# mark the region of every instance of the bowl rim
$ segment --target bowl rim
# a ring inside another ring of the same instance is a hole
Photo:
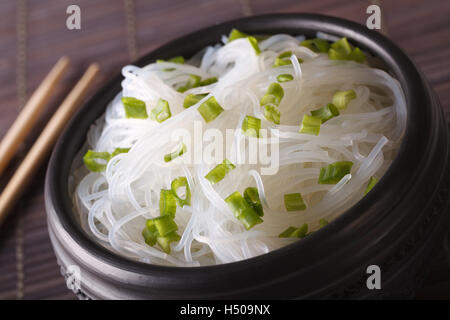
[[[385,191],[389,185],[399,185],[396,180],[403,181],[404,174],[399,174],[397,169],[404,164],[407,159],[415,156],[407,146],[413,141],[420,138],[422,147],[428,143],[413,127],[418,126],[430,130],[425,119],[421,119],[419,114],[415,112],[421,103],[426,103],[424,87],[421,77],[414,64],[403,51],[385,36],[358,23],[335,17],[318,14],[301,13],[267,14],[231,20],[184,35],[161,46],[132,63],[139,66],[146,64],[160,54],[162,58],[168,58],[163,52],[169,51],[190,39],[201,37],[235,27],[245,32],[257,33],[259,29],[265,33],[279,33],[280,30],[303,29],[305,34],[319,31],[347,38],[361,47],[374,53],[384,61],[400,83],[405,94],[408,112],[406,129],[397,156],[384,175],[370,193],[325,227],[315,232],[306,238],[259,256],[235,262],[210,266],[190,267],[162,266],[132,260],[104,247],[90,238],[72,216],[72,203],[68,194],[68,187],[60,183],[65,171],[63,163],[66,146],[79,122],[84,118],[83,113],[106,92],[116,89],[121,79],[120,73],[107,83],[89,100],[83,106],[72,119],[59,139],[53,151],[48,167],[46,183],[46,196],[51,204],[62,227],[79,246],[100,261],[119,269],[152,276],[160,276],[180,278],[201,275],[206,271],[209,275],[218,276],[239,272],[243,268],[251,270],[263,263],[274,262],[287,256],[292,256],[297,252],[311,249],[318,239],[348,229],[352,223],[361,219],[364,212],[372,212],[376,209],[375,200],[386,196]],[[407,191],[410,184],[404,184],[399,189],[398,199]],[[278,22],[274,32],[267,32],[268,28]],[[220,42],[220,35],[214,42]],[[107,108],[104,104],[103,112]],[[65,164],[70,167],[72,163]],[[325,245],[329,245],[329,240]]]

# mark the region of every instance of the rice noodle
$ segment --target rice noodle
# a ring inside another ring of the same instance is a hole
[[[127,66],[122,69],[123,76],[122,91],[108,106],[104,116],[91,126],[86,141],[92,150],[111,152],[116,148],[131,148],[128,153],[119,154],[109,161],[103,173],[89,173],[82,167],[83,179],[78,179],[74,200],[83,227],[103,245],[132,259],[154,264],[180,266],[197,266],[233,262],[263,254],[286,245],[295,240],[278,238],[278,234],[289,226],[299,226],[308,222],[311,231],[317,229],[320,218],[333,219],[355,204],[363,195],[368,180],[374,175],[380,178],[388,168],[399,145],[406,126],[406,108],[404,95],[398,82],[384,71],[354,62],[330,60],[326,54],[318,54],[298,44],[304,37],[279,34],[260,41],[261,55],[256,55],[249,41],[241,39],[230,42],[207,47],[190,60],[191,64],[153,63],[145,67]],[[202,121],[204,129],[215,128],[225,135],[225,129],[235,129],[233,141],[225,152],[233,163],[244,157],[249,147],[248,138],[241,134],[241,127],[245,114],[261,118],[263,128],[274,129],[273,136],[257,139],[268,147],[278,144],[279,150],[279,169],[276,175],[260,175],[261,164],[238,164],[219,184],[213,185],[204,177],[213,166],[206,163],[193,164],[186,160],[195,156],[195,151],[190,151],[166,165],[162,159],[163,155],[173,151],[177,145],[169,138],[176,129],[183,129],[193,133],[195,120]],[[172,244],[172,252],[168,255],[157,248],[146,245],[141,234],[146,219],[159,216],[159,193],[161,189],[168,189],[172,180],[180,176],[186,176],[192,196],[190,205],[177,209],[175,220],[182,240]],[[324,123],[318,136],[298,133],[299,127],[303,115],[329,102],[336,90],[354,90],[357,96],[340,115]],[[230,210],[224,200],[228,195],[237,190],[241,192],[248,186],[255,186],[258,190],[264,211],[264,222],[247,231]],[[148,106],[153,105],[161,98],[169,102],[172,117],[162,123],[146,119],[126,119],[121,96],[131,96],[145,101]],[[279,107],[281,114],[281,125],[276,125],[264,119],[259,101],[271,83],[276,81],[277,76],[286,73],[293,75],[294,80],[282,84],[284,96]],[[317,178],[320,168],[330,163],[344,160],[354,162],[352,172],[335,185],[318,185]],[[226,111],[210,123],[205,123],[196,108],[212,95]],[[282,195],[295,192],[303,193],[308,209],[300,212],[285,212]],[[179,93],[174,88],[185,83],[191,73],[203,78],[216,77],[220,80],[213,84]],[[183,108],[184,97],[191,93],[210,93],[198,103],[187,109]],[[290,65],[271,68],[278,54],[288,50],[293,52]],[[319,34],[324,39],[335,39],[332,35]],[[299,64],[297,57],[303,58],[303,63]],[[168,73],[166,68],[175,68]]]

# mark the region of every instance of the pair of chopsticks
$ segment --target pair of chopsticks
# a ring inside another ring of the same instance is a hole
[[[0,195],[0,227],[4,221],[7,215],[26,189],[26,186],[39,168],[50,152],[58,137],[78,106],[85,96],[90,86],[93,82],[99,70],[98,64],[91,64],[82,77],[68,95],[51,118],[34,144]],[[20,146],[35,124],[38,117],[43,111],[56,85],[69,66],[69,59],[63,56],[52,69],[30,98],[9,130],[4,137],[0,144],[0,176]]]

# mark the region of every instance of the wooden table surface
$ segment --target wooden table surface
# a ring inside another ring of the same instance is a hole
[[[366,9],[373,1],[367,0],[138,0],[1,0],[0,5],[0,137],[3,136],[16,117],[21,107],[60,56],[67,55],[72,59],[72,66],[62,82],[58,85],[45,114],[39,120],[39,124],[24,144],[9,169],[0,179],[1,189],[52,113],[91,62],[98,61],[102,70],[102,77],[93,90],[103,83],[124,65],[171,39],[201,28],[234,18],[265,13],[286,12],[307,12],[327,14],[365,23],[367,18]],[[46,163],[32,182],[30,187],[0,231],[0,299],[75,299],[74,295],[68,291],[60,274],[47,232],[43,190]],[[391,0],[378,2],[381,6],[384,17],[382,23],[391,38],[413,58],[423,71],[440,98],[450,121],[450,29],[448,24],[450,13],[450,0]],[[423,286],[417,293],[417,298],[450,298],[450,231],[430,262],[431,271]],[[66,25],[66,8],[71,4],[77,4],[81,9],[81,30],[67,30]]]

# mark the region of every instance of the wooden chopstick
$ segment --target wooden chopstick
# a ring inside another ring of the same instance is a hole
[[[45,108],[44,107],[48,101],[53,90],[56,84],[60,79],[66,70],[69,64],[69,59],[66,57],[61,57],[32,95],[20,113],[17,118],[0,143],[0,175],[2,174],[19,147],[31,130],[42,112]]]
[[[40,167],[42,162],[51,150],[57,138],[83,98],[98,72],[99,68],[97,64],[92,64],[88,69],[69,94],[52,117],[28,153],[23,161],[10,180],[0,196],[0,227],[4,221],[7,215],[26,189],[26,185],[30,182],[31,178]]]

